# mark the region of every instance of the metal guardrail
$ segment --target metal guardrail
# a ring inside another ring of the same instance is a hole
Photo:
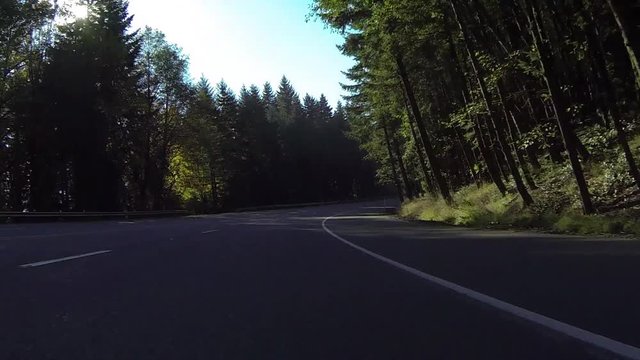
[[[341,204],[356,203],[370,201],[382,200],[386,200],[388,198],[385,196],[383,197],[376,197],[361,199],[348,199],[335,201],[317,202],[300,203],[267,205],[250,207],[238,208],[232,211],[235,212],[259,211],[268,210],[273,210],[293,208],[311,207],[316,206],[334,205]]]
[[[43,221],[62,220],[72,219],[77,220],[110,219],[126,219],[148,217],[179,216],[189,215],[191,212],[184,210],[167,210],[163,211],[142,211],[120,212],[0,212],[0,221],[5,222],[10,222],[24,220],[39,220]]]
[[[99,212],[0,212],[0,223],[27,221],[55,221],[74,220],[78,221],[83,220],[118,219],[127,219],[149,217],[157,217],[182,216],[191,215],[192,212],[185,210],[163,210],[161,211]],[[239,208],[230,212],[241,212],[271,210],[317,206],[332,205],[386,199],[386,197],[375,197],[377,198],[359,199],[351,199],[339,201],[316,202],[289,204],[280,204]]]
[[[290,208],[307,207],[318,206],[339,204],[343,202],[337,201],[331,202],[320,202],[304,203],[284,204],[280,204],[259,206],[239,208],[235,209],[234,212],[241,212],[256,211],[271,210],[286,209]]]

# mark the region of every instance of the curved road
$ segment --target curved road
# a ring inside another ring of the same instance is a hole
[[[296,209],[144,221],[0,225],[0,359],[14,359],[579,359],[616,358],[610,351],[584,342],[463,295],[363,252],[359,247],[421,273],[427,274],[611,340],[633,359],[634,346],[640,346],[640,286],[640,245],[634,240],[587,239],[536,234],[467,230],[445,226],[408,223],[383,214],[382,203],[363,203]]]

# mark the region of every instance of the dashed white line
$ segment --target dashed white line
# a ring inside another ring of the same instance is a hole
[[[219,231],[220,230],[215,229],[211,230],[203,231],[202,234],[207,234]]]
[[[82,254],[61,258],[30,263],[21,265],[18,267],[25,268],[38,267],[55,263],[67,261],[76,259],[103,254],[111,252],[113,250],[104,250],[88,253]]]
[[[383,256],[357,245],[345,239],[328,228],[326,222],[336,217],[336,215],[325,218],[322,223],[323,229],[329,234],[347,245],[381,261],[428,281],[484,304],[517,317],[577,340],[594,347],[621,356],[626,359],[640,360],[640,349],[562,322],[508,303],[448,281],[426,273]]]

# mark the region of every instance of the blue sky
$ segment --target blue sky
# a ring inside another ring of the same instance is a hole
[[[341,72],[352,66],[352,60],[340,54],[335,45],[342,43],[341,36],[328,29],[318,20],[312,19],[307,22],[306,18],[310,11],[311,0],[129,0],[131,13],[135,15],[134,27],[150,26],[164,32],[170,42],[181,46],[190,59],[191,75],[197,79],[203,73],[213,84],[223,79],[237,92],[243,84],[248,85],[255,83],[261,87],[265,81],[270,81],[276,89],[282,75],[286,75],[302,97],[306,92],[315,97],[325,94],[333,106],[343,93],[338,83],[347,81]]]

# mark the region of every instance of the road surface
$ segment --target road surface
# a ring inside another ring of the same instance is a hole
[[[0,359],[522,359],[586,359],[635,358],[640,342],[640,243],[633,240],[595,239],[538,234],[468,230],[446,226],[409,223],[384,214],[380,202],[156,220],[1,225],[0,235]]]

